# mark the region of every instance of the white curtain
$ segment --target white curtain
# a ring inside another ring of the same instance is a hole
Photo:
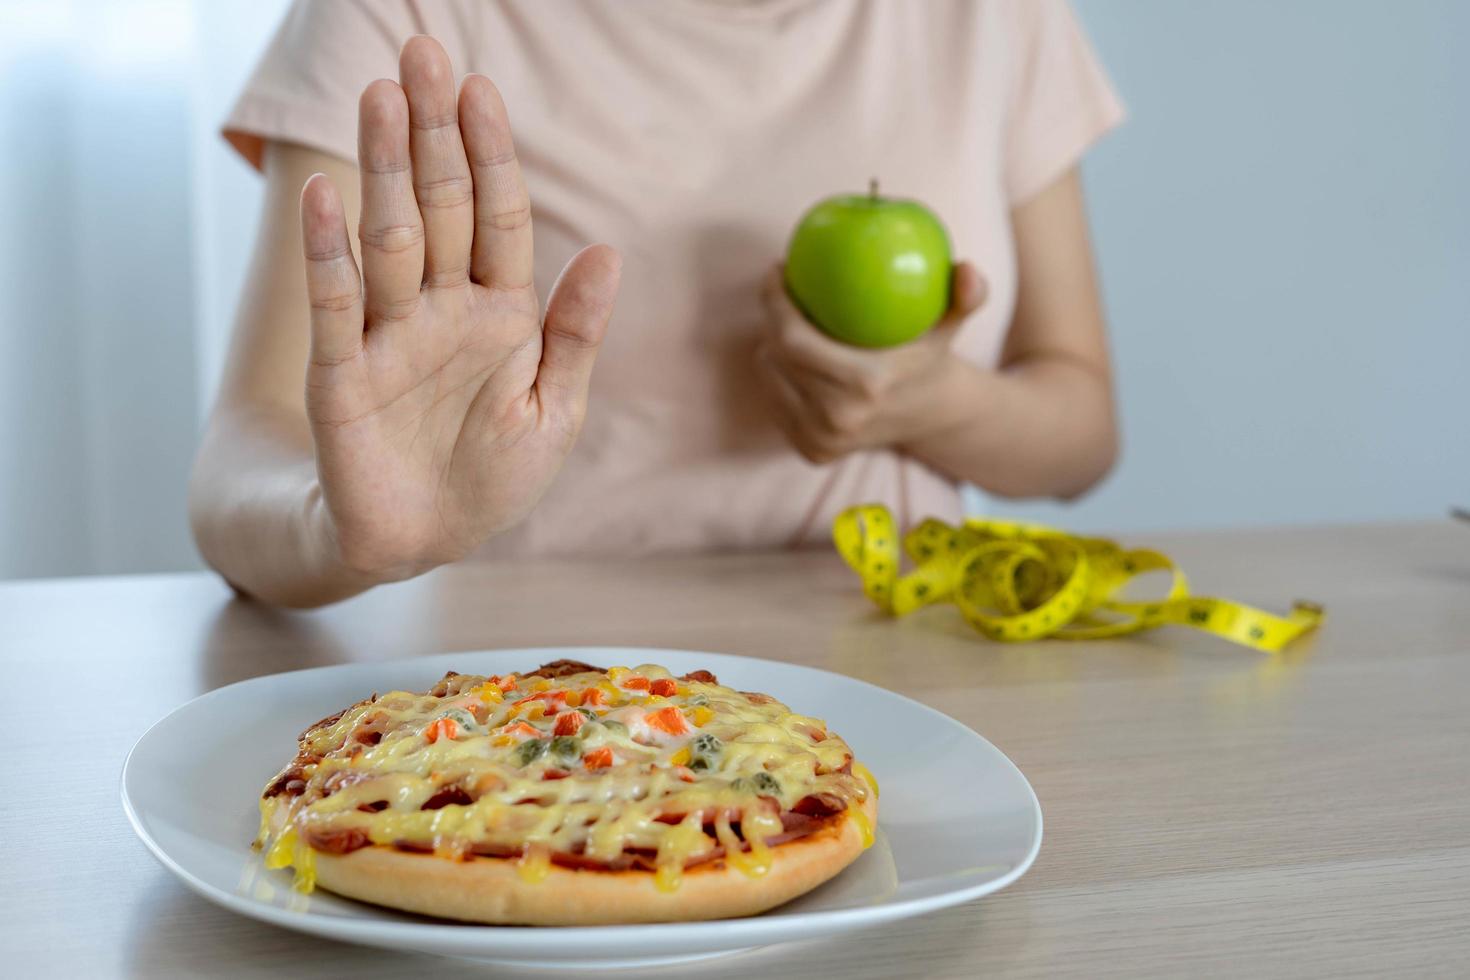
[[[284,1],[215,3],[180,0],[0,0],[0,276],[0,578],[197,568],[185,515],[185,482],[198,428],[216,377],[258,204],[258,180],[217,140],[218,121],[284,7]]]

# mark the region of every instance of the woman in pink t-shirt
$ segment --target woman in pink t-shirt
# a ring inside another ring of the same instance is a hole
[[[431,0],[369,3],[341,0],[293,6],[224,127],[227,138],[266,178],[257,246],[220,395],[195,466],[191,512],[201,552],[237,588],[278,604],[318,605],[470,555],[616,554],[817,544],[842,506],[882,500],[904,519],[958,516],[962,481],[1001,495],[1071,497],[1091,487],[1113,463],[1116,438],[1106,339],[1076,164],[1084,149],[1122,117],[1120,107],[1064,0],[931,0],[923,4],[850,0]],[[862,350],[834,342],[802,319],[781,289],[778,265],[793,223],[815,199],[864,187],[876,175],[892,194],[924,200],[948,224],[957,256],[949,316],[924,338],[892,350]]]

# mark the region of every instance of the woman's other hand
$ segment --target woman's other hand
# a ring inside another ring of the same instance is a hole
[[[955,384],[967,383],[971,375],[951,347],[965,319],[981,307],[986,297],[986,283],[971,264],[959,263],[953,269],[950,310],[932,329],[913,341],[887,349],[862,348],[833,339],[806,320],[788,296],[779,266],[767,276],[762,291],[768,313],[768,330],[757,350],[757,364],[780,426],[796,450],[812,463],[828,463],[854,451],[889,447],[902,448],[907,442],[953,427],[958,400],[948,394]]]
[[[981,367],[955,354],[950,347],[962,321],[983,303],[986,288],[975,269],[963,263],[954,268],[951,311],[930,332],[910,343],[885,350],[866,350],[834,341],[806,322],[787,297],[778,271],[769,276],[764,290],[771,323],[758,357],[782,428],[801,454],[819,464],[860,449],[892,448],[957,481],[969,481],[999,496],[1073,498],[1096,484],[1112,466],[1119,448],[1106,331],[1089,238],[1081,180],[1075,167],[1011,212],[1019,273],[1015,311],[996,367]]]

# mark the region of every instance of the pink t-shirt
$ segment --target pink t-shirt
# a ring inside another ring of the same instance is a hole
[[[614,554],[784,546],[825,541],[834,514],[854,502],[885,501],[906,521],[961,512],[957,485],[918,462],[889,451],[859,452],[826,466],[809,465],[790,448],[774,426],[752,372],[751,353],[763,319],[758,287],[806,206],[832,193],[860,191],[876,176],[887,194],[926,201],[949,226],[957,256],[974,260],[991,285],[989,303],[962,329],[956,349],[982,366],[995,363],[1014,305],[1016,275],[1009,211],[1062,175],[1123,112],[1065,0],[318,0],[294,5],[225,124],[226,137],[258,166],[263,139],[300,143],[355,161],[357,95],[375,77],[396,78],[398,49],[414,33],[429,33],[444,43],[457,71],[489,74],[504,93],[533,204],[537,284],[543,298],[565,262],[585,243],[611,242],[625,255],[622,292],[596,369],[584,432],[553,487],[526,523],[487,544],[486,554]]]

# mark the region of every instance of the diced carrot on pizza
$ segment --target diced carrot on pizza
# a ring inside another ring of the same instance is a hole
[[[533,702],[542,702],[548,706],[566,700],[567,692],[563,690],[543,690],[528,695],[511,703],[515,705],[521,705]]]
[[[650,727],[668,734],[677,735],[687,733],[690,729],[681,711],[676,706],[668,706],[645,714],[644,721]]]
[[[458,725],[452,718],[439,718],[429,724],[424,731],[425,738],[431,743],[435,743],[441,738],[452,740],[458,736]]]
[[[651,694],[666,697],[674,696],[677,692],[677,684],[674,680],[667,678],[661,678],[652,681],[649,688]]]
[[[603,746],[584,754],[582,761],[588,770],[592,770],[610,767],[614,762],[613,750],[609,747]]]

